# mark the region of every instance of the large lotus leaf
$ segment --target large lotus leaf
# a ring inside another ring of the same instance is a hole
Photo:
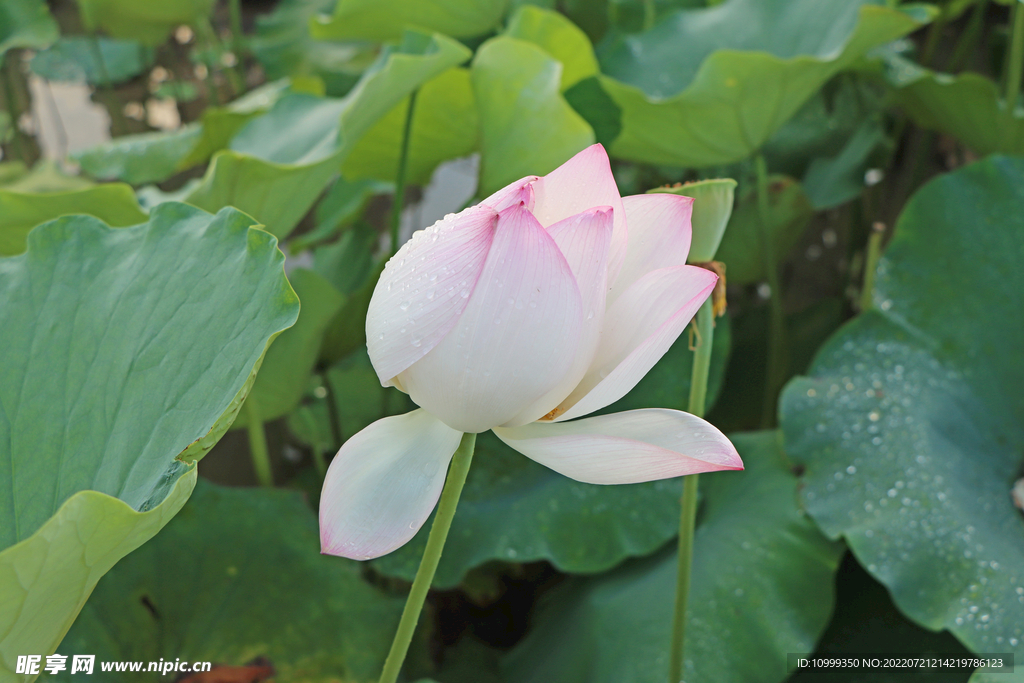
[[[600,83],[622,111],[622,132],[610,148],[614,156],[635,161],[699,167],[736,162],[755,153],[826,81],[871,49],[915,30],[928,15],[922,10],[911,13],[869,4],[869,0],[823,2],[819,0],[729,0],[715,7],[699,10],[683,10],[646,33],[615,42],[599,56],[605,74]]]
[[[967,72],[955,76],[927,71],[908,61],[894,57],[889,60],[888,78],[896,87],[897,102],[907,112],[917,125],[946,133],[960,140],[980,155],[999,152],[1017,154],[1024,153],[1024,111],[1017,105],[1011,115],[995,83],[981,75]]]
[[[196,25],[208,19],[217,0],[162,0],[143,2],[136,0],[77,0],[82,21],[89,32],[101,28],[113,37],[136,40],[145,45],[154,47],[163,43],[175,28],[183,24]]]
[[[910,199],[898,221],[894,237],[878,267],[874,295],[875,307],[842,329],[822,348],[807,377],[792,381],[782,396],[781,415],[788,453],[806,466],[802,496],[809,513],[829,536],[843,536],[863,566],[890,590],[898,607],[913,620],[931,629],[947,629],[975,653],[1014,652],[1019,662],[1024,650],[1024,520],[1010,493],[1024,462],[1024,404],[1020,396],[1024,367],[1019,343],[1024,333],[1024,293],[1020,265],[1024,250],[1024,160],[995,157],[933,180]]]
[[[325,278],[310,270],[296,269],[290,273],[290,281],[301,303],[301,312],[294,326],[282,333],[266,354],[260,373],[245,401],[254,403],[256,413],[262,421],[272,420],[291,412],[299,403],[308,386],[327,325],[346,300]],[[247,427],[249,412],[242,410],[232,428]]]
[[[589,39],[583,31],[562,14],[531,5],[523,5],[510,21],[504,35],[536,44],[562,64],[560,87],[562,91],[567,90],[582,80],[598,75],[599,67]]]
[[[328,17],[318,17],[311,22],[310,30],[313,37],[326,40],[349,39],[390,40],[400,37],[405,28],[422,28],[460,38],[472,37],[485,33],[498,25],[510,0],[339,0],[333,14]]]
[[[366,48],[355,44],[313,40],[310,34],[310,19],[315,15],[330,12],[337,0],[281,0],[270,13],[257,16],[255,33],[249,37],[249,48],[262,65],[270,78],[298,77],[318,77],[324,82],[327,94],[342,95],[356,83],[364,65],[363,58]]]
[[[289,81],[282,80],[265,84],[223,107],[212,107],[205,109],[200,123],[186,125],[174,131],[159,131],[119,137],[73,155],[84,173],[98,179],[117,179],[135,185],[160,182],[179,172],[207,161],[213,153],[226,147],[231,139],[245,123],[270,108],[286,91]],[[209,207],[215,211],[221,207]]]
[[[5,305],[0,310],[0,416],[0,467],[5,473],[0,494],[0,616],[0,673],[12,673],[18,654],[49,653],[57,646],[100,576],[122,556],[152,536],[186,499],[194,481],[194,463],[214,445],[234,418],[272,338],[295,321],[299,305],[283,274],[283,257],[271,235],[251,227],[253,220],[231,208],[212,216],[188,205],[168,203],[155,208],[147,224],[113,230],[92,216],[68,216],[38,227],[29,234],[27,253],[0,260],[0,288]]]
[[[202,138],[201,125],[190,124],[173,131],[158,131],[120,137],[72,155],[84,174],[100,180],[120,180],[133,185],[163,181],[183,169],[182,163]]]
[[[59,28],[50,13],[44,0],[5,0],[0,6],[0,64],[2,64],[5,53],[13,48],[44,48],[59,38]]]
[[[748,284],[760,281],[766,277],[763,253],[761,246],[763,232],[755,188],[747,186],[741,193],[715,257],[726,264],[728,283]],[[800,238],[813,214],[813,208],[800,183],[790,178],[772,175],[769,179],[768,218],[775,256],[780,260],[784,259]]]
[[[469,155],[477,149],[479,123],[468,69],[453,68],[421,86],[417,95],[407,162],[406,180],[411,183],[426,184],[437,166],[443,161]],[[347,157],[342,168],[345,177],[351,179],[373,178],[385,181],[394,181],[397,171],[408,105],[407,98],[394,108],[361,137]]]
[[[26,247],[26,238],[30,230],[37,225],[67,214],[86,214],[94,216],[114,227],[122,227],[145,222],[148,216],[140,208],[130,187],[122,184],[106,184],[79,190],[63,192],[25,193],[0,189],[0,256],[8,256],[22,253]]]
[[[227,666],[243,666],[258,656],[266,658],[276,671],[275,682],[371,682],[378,676],[402,608],[402,601],[364,582],[357,562],[319,555],[318,521],[298,493],[278,490],[226,488],[200,481],[187,505],[157,538],[121,562],[101,581],[59,649],[60,654],[94,653],[99,661],[208,661]],[[104,674],[104,680],[119,682],[150,680],[137,674]],[[65,673],[54,680],[78,679]]]
[[[556,473],[515,452],[489,432],[478,437],[473,464],[433,585],[443,588],[456,587],[469,570],[492,560],[523,562],[547,560],[565,572],[593,573],[607,570],[627,558],[649,555],[678,533],[680,478],[632,485],[602,486],[580,483]],[[630,393],[601,412],[605,413],[654,407],[683,409],[687,406],[693,355],[686,333]],[[411,581],[426,543],[429,522],[408,544],[372,563],[379,571]],[[722,318],[715,333],[709,387],[709,405],[717,397],[730,343],[728,329]]]
[[[122,40],[76,36],[64,36],[49,48],[36,54],[32,59],[30,65],[33,72],[42,77],[51,81],[87,82],[91,84],[101,84],[118,83],[135,77],[153,64],[155,56],[153,50],[144,47],[134,40]],[[100,58],[96,57],[99,50]]]
[[[481,148],[480,193],[486,195],[519,178],[528,175],[543,175],[553,170],[574,154],[595,141],[593,129],[565,100],[560,92],[562,65],[533,43],[504,36],[487,41],[478,51],[472,65],[472,79],[481,123]]]
[[[464,46],[440,34],[428,35],[408,31],[401,45],[387,49],[345,98],[338,99],[295,94],[282,98],[266,113],[250,121],[232,140],[231,149],[216,154],[201,183],[187,198],[188,202],[209,210],[231,205],[246,211],[264,223],[272,233],[283,239],[290,233],[320,195],[354,144],[379,120],[418,87],[466,59],[470,53]]]
[[[787,653],[811,651],[830,618],[834,598],[833,579],[843,547],[826,539],[796,504],[797,478],[791,473],[780,450],[777,432],[756,432],[732,436],[745,464],[746,471],[700,475],[704,501],[695,535],[686,637],[685,681],[697,683],[731,681],[750,683],[779,683],[787,678]],[[603,576],[575,580],[558,590],[535,619],[534,629],[504,662],[508,683],[661,683],[667,676],[677,565],[676,549],[671,547],[653,557],[630,563]]]

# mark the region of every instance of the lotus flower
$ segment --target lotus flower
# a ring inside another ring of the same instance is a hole
[[[574,480],[596,484],[635,483],[702,472],[743,468],[732,443],[718,429],[685,411],[645,409],[574,420],[609,405],[629,392],[672,345],[716,285],[715,273],[685,264],[691,238],[691,198],[667,194],[620,197],[603,147],[594,144],[545,177],[524,177],[476,205],[416,233],[386,265],[372,296],[365,325],[370,361],[383,385],[405,391],[421,409],[377,421],[347,440],[331,463],[323,488],[320,510],[321,542],[325,553],[360,559],[375,558],[402,546],[421,528],[440,497],[448,465],[464,433],[490,430],[516,451]]]

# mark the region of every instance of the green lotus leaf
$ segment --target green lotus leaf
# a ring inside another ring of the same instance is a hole
[[[480,194],[485,196],[525,175],[543,175],[553,170],[574,154],[595,141],[594,132],[588,123],[574,111],[561,94],[562,65],[533,43],[503,36],[487,41],[477,52],[472,65],[472,80],[480,118],[481,146]]]
[[[100,583],[60,647],[60,653],[94,653],[99,661],[208,661],[227,666],[243,666],[259,655],[270,662],[279,683],[343,681],[357,683],[376,681],[401,612],[403,599],[389,596],[362,580],[359,563],[319,554],[318,524],[300,494],[278,490],[225,488],[200,480],[189,502],[157,538],[118,564]],[[104,674],[114,683],[140,680],[138,674]],[[281,581],[282,568],[287,568],[288,581]],[[78,679],[64,674],[52,680]]]
[[[158,131],[118,137],[110,141],[70,155],[80,166],[82,172],[91,177],[102,180],[120,180],[133,185],[160,182],[183,170],[182,163],[203,137],[200,124],[190,124],[173,131]]]
[[[226,147],[233,136],[250,120],[269,109],[285,92],[289,84],[286,79],[265,84],[223,107],[211,107],[204,110],[200,123],[186,125],[174,131],[160,131],[118,137],[108,142],[72,155],[84,173],[95,178],[107,180],[116,179],[135,185],[160,182],[177,173],[207,161],[213,153]]]
[[[599,75],[599,67],[590,42],[585,33],[562,14],[531,5],[524,5],[516,13],[509,22],[505,35],[537,45],[562,64],[560,88],[564,92],[582,80]]]
[[[345,98],[329,98],[297,93],[282,98],[269,111],[247,123],[231,142],[231,149],[216,153],[202,181],[187,198],[188,202],[209,210],[234,205],[260,220],[274,234],[283,239],[290,233],[320,195],[355,144],[376,123],[418,87],[468,58],[470,53],[464,46],[445,36],[407,32],[401,45],[387,49]]]
[[[887,141],[886,135],[881,122],[876,119],[868,119],[857,129],[840,152],[832,157],[813,159],[809,164],[802,183],[813,208],[818,211],[835,207],[859,196],[865,187],[865,175],[870,161],[876,150],[883,148]]]
[[[6,0],[0,6],[0,65],[8,50],[18,48],[31,48],[40,49],[46,47],[59,38],[59,28],[50,13],[44,0]]]
[[[477,149],[479,124],[469,72],[462,68],[450,69],[422,86],[416,98],[406,171],[407,182],[426,185],[437,166],[444,161],[469,155]],[[354,180],[369,178],[393,182],[397,173],[408,104],[407,97],[389,112],[358,140],[341,167],[345,177]]]
[[[66,192],[23,193],[0,189],[0,256],[9,256],[21,253],[26,249],[26,238],[32,227],[64,215],[75,214],[86,214],[94,216],[115,228],[138,224],[147,221],[147,214],[141,210],[130,187],[122,184],[107,184]]]
[[[283,258],[272,236],[252,227],[253,220],[231,208],[213,216],[187,205],[168,203],[155,208],[146,224],[113,230],[92,216],[69,216],[41,225],[29,233],[27,253],[0,260],[0,291],[5,302],[0,314],[0,471],[5,472],[0,493],[0,678],[13,680],[17,655],[53,653],[101,575],[126,554],[150,538],[181,507],[195,483],[195,462],[208,452],[232,422],[272,339],[295,321],[299,305],[283,274]]]
[[[246,399],[246,404],[251,401],[260,420],[266,422],[288,414],[299,404],[309,384],[327,325],[345,302],[345,297],[324,278],[312,270],[296,269],[290,273],[290,282],[301,302],[301,311],[295,325],[283,332],[266,354],[259,375]],[[250,414],[243,408],[232,428],[247,427]]]
[[[257,15],[255,33],[248,37],[249,48],[262,65],[270,78],[290,78],[315,77],[322,80],[329,95],[342,96],[357,82],[362,71],[368,64],[365,60],[370,53],[366,47],[351,43],[314,40],[310,34],[310,20],[316,15],[330,12],[337,0],[281,0],[270,13]]]
[[[631,485],[603,486],[580,483],[556,473],[515,452],[489,432],[478,436],[475,459],[433,583],[438,588],[456,587],[469,570],[493,560],[520,562],[547,560],[565,572],[594,573],[607,570],[628,558],[651,554],[678,533],[680,478]],[[629,394],[598,413],[602,414],[644,408],[686,409],[693,358],[685,333]],[[373,567],[385,574],[412,581],[429,534],[429,521],[413,540],[396,551],[371,562]],[[708,391],[709,405],[717,398],[730,344],[728,323],[722,317],[715,332]],[[352,381],[368,381],[350,372]]]
[[[459,38],[471,37],[483,34],[497,26],[503,15],[509,0],[339,0],[332,15],[317,17],[311,22],[310,30],[312,37],[325,40],[358,39],[386,41],[401,37],[403,30],[410,27],[427,29]]]
[[[929,71],[899,57],[891,57],[888,64],[887,75],[889,82],[896,86],[897,101],[918,126],[946,133],[960,140],[978,154],[1003,153],[1024,154],[1024,109],[1016,105],[1011,115],[996,84],[984,76],[967,72],[954,76]]]
[[[63,36],[47,49],[37,53],[31,60],[30,65],[33,72],[51,81],[86,82],[92,84],[104,84],[119,83],[135,77],[151,66],[155,59],[154,51],[133,40],[120,40],[104,38],[92,38],[80,36]],[[101,56],[102,62],[97,57],[97,49]]]
[[[208,20],[216,0],[164,0],[145,2],[134,0],[77,0],[82,21],[86,29],[91,32],[100,28],[115,38],[135,40],[145,45],[154,47],[163,43],[174,29],[183,24],[194,26]]]
[[[932,630],[948,629],[966,646],[977,653],[1014,652],[1019,662],[1024,654],[1024,520],[1010,493],[1024,463],[1024,403],[1020,395],[1024,366],[1018,343],[1024,331],[1020,260],[1024,252],[1024,219],[1021,214],[1024,160],[993,157],[931,181],[908,201],[876,273],[873,308],[838,331],[820,351],[807,377],[793,380],[783,393],[780,412],[787,453],[806,467],[802,498],[809,513],[829,537],[844,537],[861,564],[890,591],[897,606],[912,620]]]
[[[599,55],[604,75],[600,83],[622,111],[622,132],[610,147],[612,155],[634,161],[697,167],[732,163],[753,155],[829,78],[846,68],[872,48],[909,33],[926,21],[929,14],[914,5],[895,11],[866,0],[795,0],[729,0],[717,6],[698,10],[680,10],[646,33],[613,41]]]
[[[716,260],[724,262],[727,268],[726,274],[728,282],[736,284],[749,284],[763,280],[766,276],[761,241],[762,229],[755,188],[749,186],[742,189],[736,206],[715,256]],[[769,179],[769,191],[768,214],[775,255],[780,260],[784,259],[800,238],[813,214],[813,207],[799,182],[784,176],[771,175]]]
[[[700,483],[704,498],[696,529],[687,622],[685,680],[693,683],[731,681],[778,683],[787,678],[787,653],[811,651],[829,621],[834,597],[834,576],[843,547],[826,539],[796,504],[797,478],[791,473],[782,455],[777,432],[756,432],[732,436],[745,464],[745,472],[701,474]],[[675,547],[670,547],[649,558],[632,562],[600,577],[574,579],[551,594],[545,609],[535,616],[533,629],[503,662],[508,683],[622,683],[662,683],[667,677],[677,566]]]

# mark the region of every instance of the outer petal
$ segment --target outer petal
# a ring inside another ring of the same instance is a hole
[[[432,352],[403,372],[399,380],[414,401],[453,428],[466,432],[480,432],[505,423],[549,391],[570,371],[580,336],[583,316],[580,293],[567,262],[550,235],[521,204],[501,212],[495,236],[477,287],[456,326]]]
[[[366,323],[367,346],[371,361],[382,383],[387,387],[393,378],[425,355],[439,343],[454,326],[467,305],[483,268],[492,242],[498,214],[488,207],[476,206],[437,222],[434,226],[418,232],[390,259],[377,283],[368,308]]]
[[[658,269],[686,264],[691,241],[691,219],[693,202],[692,198],[668,194],[649,194],[624,197],[622,201],[629,227],[629,240],[622,269],[609,295],[609,302],[613,301],[631,285],[648,272]]]
[[[609,266],[609,283],[613,283],[622,266],[626,254],[627,236],[627,219],[606,152],[602,145],[596,144],[583,150],[559,167],[533,184],[535,195],[534,214],[545,228],[593,207],[610,206],[613,210],[613,233]]]
[[[498,428],[493,430],[505,443],[526,456],[572,479],[591,484],[619,484],[636,483],[710,471],[743,469],[743,464],[734,446],[717,428],[697,417],[685,412],[663,409],[645,409],[599,416],[566,423],[536,423],[513,429]]]
[[[320,528],[322,552],[360,560],[371,559],[391,552],[409,541],[426,520],[439,499],[449,463],[461,440],[462,434],[448,427],[425,411],[417,410],[406,414],[378,420],[346,441],[330,465],[323,486],[320,505]]]
[[[683,265],[657,270],[643,276],[623,293],[609,308],[606,314],[603,334],[592,364],[581,382],[563,402],[555,419],[559,421],[582,416],[608,405],[628,393],[656,363],[676,340],[714,287],[718,276],[703,268]]]
[[[480,205],[487,206],[499,212],[522,201],[528,210],[532,211],[535,202],[532,184],[540,178],[536,176],[527,176],[510,184],[481,201]]]
[[[607,263],[612,233],[613,218],[611,207],[599,207],[582,213],[559,222],[548,228],[548,232],[566,259],[581,292],[583,316],[582,331],[572,368],[558,385],[504,426],[511,427],[529,423],[545,415],[565,398],[584,376],[596,351],[605,315],[607,284]]]

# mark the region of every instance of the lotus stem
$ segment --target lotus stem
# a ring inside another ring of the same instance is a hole
[[[19,160],[27,166],[31,165],[20,132],[19,122],[20,114],[11,70],[15,68],[13,55],[7,55],[7,64],[2,64],[3,68],[0,72],[0,77],[3,81],[5,106],[9,116],[12,129],[11,144],[12,150]]]
[[[980,36],[988,3],[988,0],[979,0],[974,7],[966,28],[962,34],[950,59],[947,71],[951,73],[957,73],[964,67],[975,47]]]
[[[683,677],[686,617],[691,578],[695,524],[698,496],[698,474],[684,476],[679,533],[677,581],[671,645],[669,683],[679,683]],[[710,296],[699,309],[696,321],[699,337],[695,351],[692,370],[688,412],[698,417],[704,417],[713,338],[713,304]]]
[[[247,425],[247,433],[249,441],[250,452],[256,477],[261,486],[270,487],[274,485],[271,466],[263,422],[256,403],[251,394],[244,401],[242,408],[245,412]]]
[[[864,311],[870,308],[873,302],[873,291],[877,264],[880,257],[882,240],[885,230],[885,225],[880,222],[874,222],[868,241],[867,250],[860,304],[860,310]]]
[[[1013,3],[1011,48],[1008,60],[1006,82],[1006,111],[1008,118],[1012,119],[1016,108],[1021,88],[1022,70],[1024,70],[1024,6],[1024,2],[1018,2]]]
[[[407,109],[396,176],[395,189],[390,229],[391,247],[391,255],[395,254],[399,248],[399,230],[401,222],[401,214],[403,205],[413,120],[416,100],[418,93],[418,89],[410,93]]]
[[[650,30],[655,25],[656,13],[655,0],[644,0],[643,6],[644,8],[644,22],[643,27],[644,31]]]
[[[775,407],[778,393],[784,379],[785,325],[782,302],[782,294],[770,220],[768,177],[766,163],[762,153],[754,157],[757,177],[757,197],[761,230],[761,248],[766,277],[769,289],[770,321],[764,392],[761,423],[764,428],[772,427],[775,420]]]
[[[241,0],[229,0],[230,21],[232,36],[232,48],[240,63],[245,49],[241,5]]]
[[[422,558],[405,606],[389,653],[378,683],[395,683],[404,662],[428,592],[434,577],[469,470],[475,448],[476,434],[465,433],[454,455]]]

